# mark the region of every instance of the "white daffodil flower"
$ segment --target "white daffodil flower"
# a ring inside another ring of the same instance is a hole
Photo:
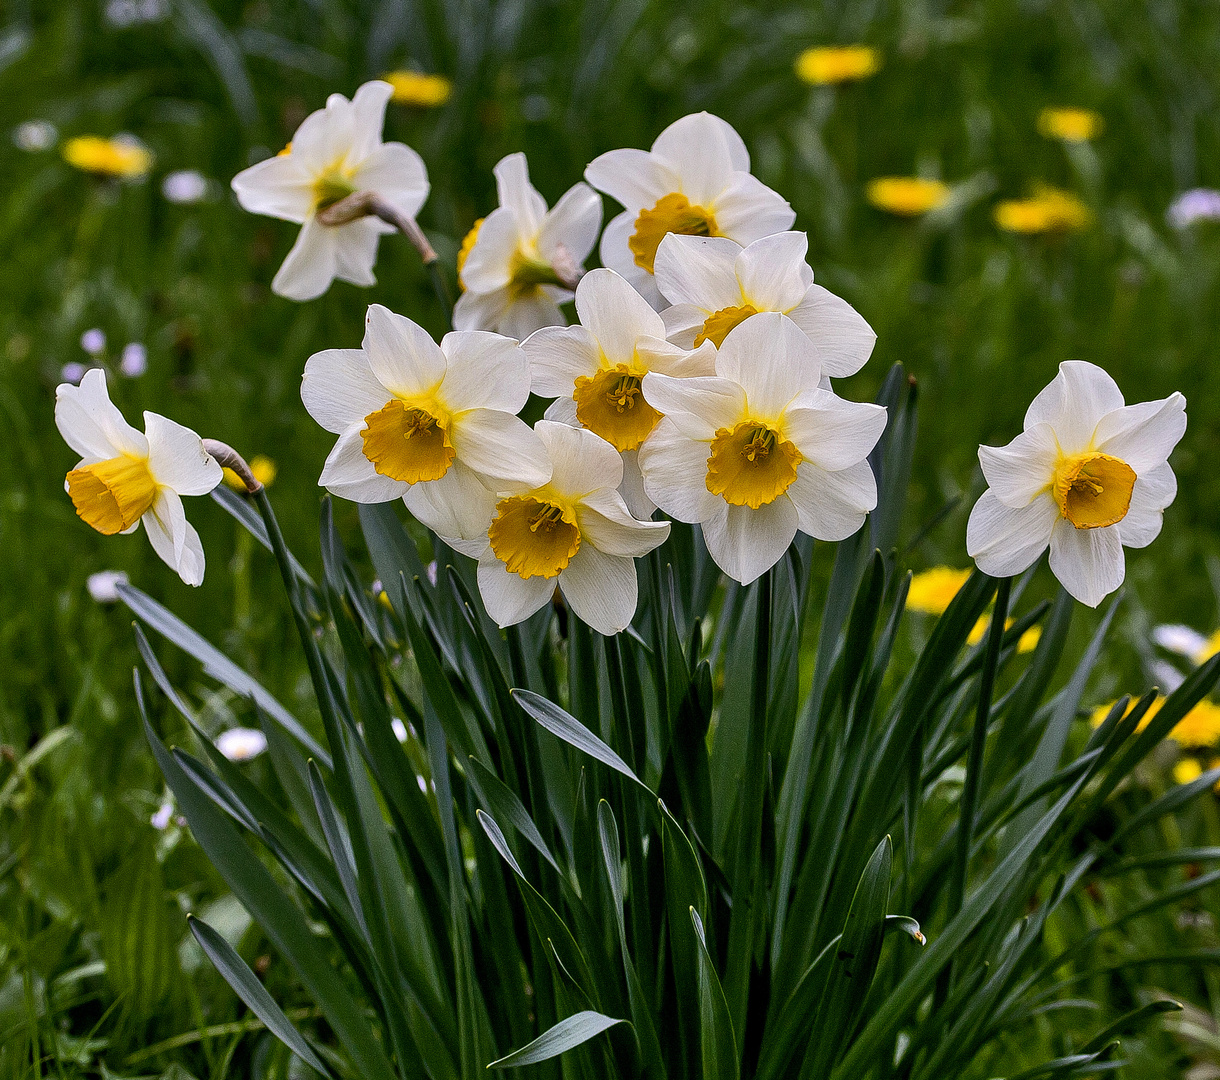
[[[529,490],[516,489],[497,500],[481,545],[459,545],[459,549],[478,558],[477,579],[487,612],[501,627],[521,622],[549,602],[557,586],[571,610],[594,630],[608,637],[628,627],[637,607],[638,587],[634,560],[663,543],[669,532],[669,522],[643,522],[633,518],[618,491],[622,478],[622,460],[613,447],[591,431],[542,419],[534,428],[554,469],[549,482]]]
[[[1101,368],[1081,360],[1061,363],[1058,376],[1032,401],[1024,419],[1024,432],[1005,447],[980,446],[978,455],[989,486],[972,510],[967,529],[967,550],[983,572],[998,577],[1016,575],[1030,566],[1049,545],[1051,570],[1071,595],[1092,608],[1122,583],[1125,572],[1123,547],[1145,547],[1161,532],[1163,511],[1176,496],[1176,478],[1166,459],[1186,430],[1185,398],[1178,392],[1162,400],[1127,406],[1115,381]]]
[[[580,326],[541,328],[522,345],[530,360],[533,393],[556,399],[547,411],[545,418],[589,429],[622,453],[624,464],[623,496],[631,512],[640,518],[649,518],[656,507],[644,492],[636,452],[663,415],[646,401],[640,383],[649,370],[677,377],[714,374],[715,349],[710,345],[692,352],[665,341],[663,320],[622,276],[607,268],[588,272],[576,290],[575,300]]]
[[[665,305],[654,279],[654,262],[660,241],[669,233],[727,237],[743,245],[791,228],[796,216],[787,201],[750,174],[750,158],[743,141],[729,123],[703,111],[677,120],[660,134],[649,151],[627,148],[603,153],[584,170],[587,181],[622,204],[625,210],[608,224],[600,240],[602,264],[621,273],[656,309]]]
[[[823,374],[839,379],[859,372],[870,356],[877,336],[865,320],[846,301],[813,282],[813,273],[806,261],[809,240],[804,232],[781,232],[755,241],[744,248],[727,238],[671,234],[660,241],[655,262],[655,278],[661,294],[673,305],[662,312],[668,340],[688,349],[709,341],[718,347],[729,331],[750,316],[764,310],[785,313],[817,346]]]
[[[876,483],[866,458],[884,430],[887,412],[877,405],[849,402],[818,386],[822,376],[816,346],[786,315],[766,312],[749,318],[727,334],[716,355],[715,376],[678,379],[656,373],[645,375],[643,387],[647,400],[666,415],[639,450],[645,491],[660,508],[677,520],[700,524],[710,553],[723,571],[743,584],[753,581],[781,558],[799,529],[820,540],[837,541],[854,534],[876,503]]]
[[[437,345],[421,326],[378,305],[369,307],[362,349],[330,349],[312,355],[305,366],[301,394],[307,411],[325,429],[340,436],[327,459],[319,483],[337,496],[363,503],[387,502],[400,497],[422,523],[444,537],[470,539],[481,534],[496,494],[514,484],[533,488],[547,482],[550,466],[539,439],[516,414],[529,398],[529,361],[515,340],[481,331],[451,332]]]
[[[77,386],[62,383],[56,390],[55,420],[62,437],[83,459],[67,475],[65,487],[81,519],[105,535],[134,532],[142,520],[155,552],[189,585],[198,586],[203,580],[206,559],[198,534],[186,519],[180,495],[206,495],[222,478],[222,468],[206,451],[198,434],[156,413],[144,412],[145,433],[129,425],[109,398],[104,370],[91,368]]]
[[[602,218],[601,198],[585,183],[576,183],[549,211],[541,194],[530,184],[525,154],[517,153],[504,157],[495,168],[500,207],[474,225],[464,241],[458,259],[460,284],[464,290],[454,309],[453,320],[456,330],[493,330],[521,340],[540,327],[566,324],[558,304],[568,301],[597,238]]]
[[[231,182],[240,204],[248,211],[302,224],[298,238],[273,280],[272,291],[299,302],[321,296],[336,277],[356,285],[372,286],[379,237],[394,228],[371,214],[340,225],[326,225],[317,219],[318,212],[357,192],[372,191],[405,218],[413,220],[430,193],[425,165],[417,152],[402,143],[381,141],[385,109],[394,89],[387,83],[375,81],[361,85],[351,101],[339,94],[329,96],[326,107],[307,116],[284,151],[239,173]]]

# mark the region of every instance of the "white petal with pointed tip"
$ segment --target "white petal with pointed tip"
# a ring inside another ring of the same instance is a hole
[[[1018,508],[1025,506],[1053,482],[1059,447],[1054,430],[1046,423],[1038,423],[1024,431],[1004,447],[979,446],[978,453],[983,472],[992,492],[998,500],[1006,505]]]
[[[641,385],[645,400],[669,419],[685,435],[694,439],[710,440],[718,429],[733,427],[744,419],[747,407],[746,395],[740,386],[730,379],[713,376],[678,378],[651,372],[644,376]]]
[[[817,389],[821,374],[816,348],[791,320],[782,314],[766,312],[751,316],[731,330],[719,347],[716,363],[717,375],[737,382],[745,392],[748,411],[752,419],[776,419],[801,392]]]
[[[692,304],[709,314],[724,308],[740,306],[743,302],[742,288],[736,272],[736,261],[742,250],[739,244],[725,237],[699,237],[670,233],[663,238],[658,247],[654,264],[657,285],[663,296],[673,304]]]
[[[611,364],[629,364],[633,360],[636,345],[640,338],[665,339],[664,321],[623,277],[609,269],[595,269],[584,276],[576,289],[575,303],[580,322],[592,335]]]
[[[545,484],[551,476],[550,463],[538,435],[516,416],[506,412],[488,409],[474,409],[453,417],[449,434],[458,460],[485,479],[490,487],[501,487],[505,484],[523,485],[532,488]]]
[[[332,349],[315,353],[307,360],[302,379],[301,398],[309,414],[322,428],[334,434],[342,434],[354,423],[363,422],[368,415],[383,408],[391,398],[390,392],[377,380],[362,349]]]
[[[863,525],[867,513],[875,508],[877,500],[876,482],[869,463],[863,460],[842,470],[828,472],[811,462],[807,461],[798,465],[796,479],[785,493],[797,510],[800,530],[822,541],[839,541],[851,536]]]
[[[170,487],[180,495],[203,495],[213,490],[224,476],[221,467],[204,449],[201,438],[193,431],[173,421],[154,413],[144,412],[148,448],[148,465],[156,484]]]
[[[600,367],[600,348],[591,333],[583,326],[547,327],[538,330],[523,342],[522,347],[529,360],[533,392],[543,397],[571,397],[577,378],[594,376]]]
[[[515,414],[526,404],[530,390],[530,360],[515,341],[498,334],[481,331],[454,332],[448,334],[442,339],[441,350],[447,358],[447,368],[437,396],[452,413],[475,408],[495,409]]]
[[[538,239],[538,249],[543,258],[549,261],[556,257],[557,249],[562,244],[568,257],[578,266],[582,266],[596,243],[602,220],[602,201],[597,192],[584,183],[577,183],[570,188],[544,217]]]
[[[693,440],[682,433],[668,415],[660,421],[638,452],[638,462],[642,475],[644,489],[650,499],[666,513],[677,520],[693,524],[708,520],[725,504],[721,498],[711,493],[706,486],[707,464],[710,452],[709,442]]]
[[[634,560],[603,553],[591,544],[582,543],[576,554],[558,577],[558,584],[565,600],[579,618],[598,633],[611,636],[625,629],[633,618],[638,600],[638,585]]]
[[[440,384],[446,373],[447,363],[444,353],[425,330],[413,321],[378,304],[373,304],[368,308],[363,348],[371,369],[378,381],[394,394],[406,398],[430,393]]]
[[[669,522],[641,521],[632,516],[618,491],[603,491],[579,503],[576,509],[577,523],[582,536],[582,544],[586,539],[599,550],[609,555],[628,557],[643,556],[665,541],[670,531]]]
[[[710,554],[723,571],[741,584],[749,584],[777,563],[793,540],[798,529],[798,512],[789,497],[781,496],[770,503],[753,510],[746,506],[729,505],[721,500],[716,514],[702,523],[703,535]]]
[[[486,533],[494,512],[497,496],[483,484],[478,475],[459,461],[454,461],[441,479],[410,485],[402,496],[406,507],[419,521],[448,542],[479,540],[486,542]]]
[[[334,495],[359,503],[379,503],[391,501],[402,496],[410,485],[376,472],[373,463],[365,456],[363,439],[360,433],[364,425],[362,420],[351,427],[338,440],[328,456],[318,483]]]
[[[837,378],[847,377],[859,371],[870,358],[877,336],[864,318],[846,301],[816,284],[811,284],[801,301],[786,313],[817,347],[824,374]]]
[[[1057,377],[1036,396],[1026,412],[1024,427],[1028,429],[1038,423],[1045,422],[1051,425],[1065,454],[1072,455],[1087,450],[1097,424],[1106,414],[1124,406],[1122,394],[1114,380],[1101,368],[1084,361],[1061,362]]]
[[[88,463],[107,460],[123,453],[142,458],[149,452],[146,436],[130,425],[109,398],[105,372],[98,367],[85,372],[78,387],[65,383],[58,386],[56,392],[55,419],[57,427],[68,445]]]
[[[537,577],[525,579],[510,571],[489,551],[478,561],[477,578],[480,593],[489,616],[501,627],[514,625],[525,620],[549,602],[556,586],[556,579]]]
[[[1138,476],[1133,488],[1130,506],[1125,517],[1112,528],[1117,530],[1124,547],[1141,548],[1151,543],[1160,533],[1163,521],[1163,511],[1173,502],[1177,492],[1177,481],[1172,469],[1167,462],[1158,467]]]
[[[791,441],[805,459],[828,471],[844,469],[865,459],[875,446],[885,428],[887,417],[885,408],[874,404],[853,402],[821,389],[803,391],[784,413],[782,427],[784,437]]]
[[[1064,517],[1056,522],[1050,538],[1050,567],[1064,588],[1079,601],[1093,608],[1121,585],[1125,571],[1125,560],[1120,535],[1114,526],[1089,529],[1077,529]]]
[[[1007,577],[1020,573],[1032,565],[1048,546],[1055,523],[1061,519],[1057,505],[1049,493],[1039,496],[1026,506],[1017,509],[1002,504],[989,489],[979,498],[971,512],[967,527],[967,551],[983,572],[995,577]]]
[[[735,260],[735,270],[744,298],[758,310],[787,312],[801,302],[813,280],[813,273],[805,261],[808,247],[808,239],[805,233],[788,231],[759,239],[742,250]]]
[[[1165,463],[1186,430],[1186,401],[1182,394],[1176,392],[1165,399],[1127,406],[1103,416],[1097,425],[1094,436],[1097,451],[1122,459],[1140,475]]]
[[[545,447],[554,467],[549,484],[559,495],[572,499],[583,499],[594,493],[616,491],[622,480],[622,460],[618,452],[607,442],[592,432],[585,429],[545,420],[537,422],[534,431]]]

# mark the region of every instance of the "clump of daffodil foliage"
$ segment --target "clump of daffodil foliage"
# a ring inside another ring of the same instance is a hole
[[[1215,686],[1220,660],[1202,662],[1165,698],[1120,699],[1090,727],[1082,695],[1119,600],[1112,599],[1084,656],[1058,672],[1077,602],[1095,609],[1123,583],[1125,550],[1151,544],[1177,488],[1168,458],[1187,427],[1183,396],[1132,405],[1099,366],[1071,360],[1034,400],[1014,441],[978,451],[988,486],[971,513],[965,544],[975,572],[950,575],[912,607],[939,615],[916,651],[896,650],[911,581],[895,548],[911,466],[917,387],[895,366],[874,403],[848,400],[834,384],[868,362],[875,334],[851,305],[815,283],[789,203],[753,176],[744,142],[723,119],[699,112],[667,126],[650,148],[607,152],[549,209],[517,153],[496,166],[500,203],[462,243],[453,329],[438,342],[406,314],[370,305],[363,339],[315,353],[303,367],[303,407],[336,439],[318,483],[358,510],[375,584],[349,559],[324,502],[318,582],[288,552],[265,488],[236,451],[149,412],[141,434],[111,404],[101,371],[58,391],[56,421],[80,459],[65,484],[81,519],[107,535],[144,527],[156,552],[191,585],[203,580],[205,555],[180,498],[209,492],[276,556],[310,675],[321,728],[297,717],[155,600],[126,583],[113,586],[141,622],[191,654],[249,705],[276,782],[258,786],[241,768],[251,750],[169,748],[153,721],[168,711],[196,723],[141,629],[137,693],[154,754],[196,841],[316,1002],[324,1027],[292,1022],[221,932],[193,917],[198,944],[261,1022],[316,1073],[376,1080],[467,1080],[489,1067],[542,1076],[726,1080],[1085,1076],[1119,1067],[1123,1036],[1177,1004],[1160,997],[1082,1027],[1060,1019],[1099,973],[1085,947],[1112,927],[1208,886],[1211,874],[1166,888],[1102,925],[1087,925],[1079,897],[1091,879],[1198,860],[1198,851],[1133,854],[1126,841],[1217,779],[1201,773],[1107,834],[1096,826],[1114,792]],[[414,220],[430,189],[420,156],[380,135],[391,84],[375,82],[307,117],[286,149],[233,180],[241,205],[302,226],[272,288],[305,302],[339,279],[369,285],[381,236],[397,229],[416,245],[443,296],[446,274]],[[1022,604],[1045,552],[1061,587],[1054,602]],[[1020,1033],[1050,1024],[1062,1053],[1029,1061]],[[551,402],[533,426],[520,417],[531,394]],[[814,563],[833,565],[825,595],[813,596]],[[229,467],[253,501],[216,487]],[[623,207],[603,231],[601,191]],[[596,244],[604,267],[584,272]]]

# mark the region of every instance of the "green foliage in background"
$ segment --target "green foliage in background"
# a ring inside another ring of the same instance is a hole
[[[158,156],[148,183],[121,186],[72,171],[54,149],[30,155],[0,141],[5,196],[0,215],[0,433],[9,456],[0,480],[0,701],[0,865],[0,1046],[38,1046],[50,1072],[97,1074],[99,1057],[123,1075],[163,1070],[176,1053],[197,1076],[226,1076],[232,1052],[256,1075],[284,1075],[290,1064],[185,937],[184,908],[204,914],[254,964],[273,953],[185,832],[148,826],[164,790],[133,711],[129,672],[136,657],[126,613],[94,605],[83,588],[88,572],[118,567],[250,671],[297,715],[317,717],[270,556],[217,507],[195,515],[212,567],[201,590],[186,589],[141,545],[100,538],[79,524],[61,486],[73,458],[52,427],[53,390],[63,363],[87,360],[77,341],[90,326],[106,331],[111,365],[127,340],[147,344],[149,373],[114,390],[125,413],[150,407],[281,465],[273,496],[290,545],[318,578],[316,478],[330,440],[306,418],[298,397],[300,367],[313,350],[358,343],[365,304],[377,300],[442,332],[447,320],[405,243],[383,241],[374,290],[337,285],[319,302],[294,306],[266,290],[294,229],[240,213],[226,190],[229,178],[256,157],[279,148],[308,111],[393,67],[414,65],[455,79],[454,99],[436,112],[392,108],[386,130],[424,155],[434,188],[421,220],[449,266],[465,229],[495,203],[490,167],[506,152],[526,150],[535,184],[553,201],[601,150],[648,144],[668,121],[696,108],[718,112],[744,133],[759,177],[791,198],[819,281],[847,298],[879,332],[877,352],[848,394],[869,397],[895,360],[919,380],[921,425],[902,540],[921,539],[907,561],[963,563],[963,504],[923,535],[922,526],[977,484],[974,446],[1010,438],[1028,401],[1068,356],[1101,363],[1136,401],[1184,391],[1191,425],[1174,461],[1181,489],[1157,546],[1129,559],[1128,596],[1113,632],[1124,649],[1100,665],[1085,704],[1141,688],[1149,619],[1215,626],[1215,596],[1201,584],[1218,547],[1220,399],[1212,374],[1220,306],[1220,227],[1170,231],[1163,210],[1178,190],[1220,184],[1220,12],[1205,4],[1093,2],[764,5],[326,0],[148,4],[161,17],[121,28],[105,18],[103,0],[16,1],[4,8],[0,55],[3,126],[47,118],[62,134],[135,132]],[[997,232],[989,211],[994,198],[1022,195],[1039,179],[1077,191],[1095,210],[1096,226],[1074,237],[1021,239]],[[949,219],[901,222],[867,206],[862,189],[874,175],[918,172],[970,183],[978,198]],[[1101,945],[1119,952],[1217,946],[1206,890]],[[858,86],[808,89],[792,76],[793,58],[806,45],[861,41],[882,51],[883,70]],[[250,713],[244,703],[174,651],[161,659],[209,736]],[[1161,984],[1211,1008],[1214,976],[1174,970],[1092,975],[1088,993],[1134,1009],[1141,987]],[[1087,104],[1107,121],[1103,137],[1071,150],[1036,134],[1037,111],[1053,104]],[[1202,802],[1143,848],[1220,843],[1214,807]],[[161,177],[176,168],[197,168],[215,182],[212,199],[174,207],[158,194]],[[1104,813],[1112,830],[1164,787],[1164,771],[1147,767]],[[293,1016],[315,1009],[277,955],[264,979]],[[1121,882],[1098,893],[1110,919],[1142,901]],[[818,548],[807,570],[817,604],[827,592],[831,562]],[[211,1029],[166,1056],[130,1060],[143,1046]],[[1064,946],[1100,918],[1095,913],[1048,926]],[[335,506],[339,533],[357,537],[355,508]],[[259,787],[275,782],[265,757],[244,768]],[[1090,628],[1075,628],[1067,649],[1078,657]]]

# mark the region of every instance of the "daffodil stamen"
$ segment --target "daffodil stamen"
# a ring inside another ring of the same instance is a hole
[[[1095,452],[1088,452],[1063,459],[1056,468],[1052,487],[1054,497],[1062,515],[1077,529],[1089,529],[1113,525],[1122,520],[1128,512],[1137,475],[1130,465],[1118,458]]]
[[[365,417],[365,427],[361,432],[365,455],[379,474],[412,484],[440,479],[448,470],[456,454],[450,435],[447,420],[424,408],[414,407],[396,398],[381,409]]]
[[[626,365],[620,364],[589,377],[583,376],[576,378],[572,395],[575,402],[577,418],[583,426],[603,438],[621,452],[636,449],[652,431],[661,417],[660,413],[646,402],[641,391],[642,375],[631,371]]]
[[[573,513],[560,505],[534,496],[510,496],[499,501],[488,534],[491,550],[509,571],[527,580],[532,577],[555,578],[565,569],[581,547],[581,535]]]
[[[705,341],[710,340],[718,348],[731,330],[758,311],[753,305],[747,303],[740,306],[722,308],[712,313],[705,321],[702,328],[695,338],[693,344],[696,349]]]
[[[803,458],[795,446],[765,424],[750,420],[738,424],[732,428],[720,428],[712,440],[707,464],[706,487],[712,493],[721,496],[730,504],[756,509],[772,502],[786,491],[797,477],[797,466]]]
[[[67,474],[68,492],[78,514],[85,522],[104,535],[114,535],[131,527],[152,507],[157,495],[157,485],[148,467],[147,459],[126,455],[76,468]]]
[[[652,274],[657,250],[662,239],[669,233],[700,236],[719,236],[716,220],[711,210],[691,203],[685,195],[676,192],[665,195],[651,208],[642,209],[636,219],[634,231],[627,243],[637,265]]]

